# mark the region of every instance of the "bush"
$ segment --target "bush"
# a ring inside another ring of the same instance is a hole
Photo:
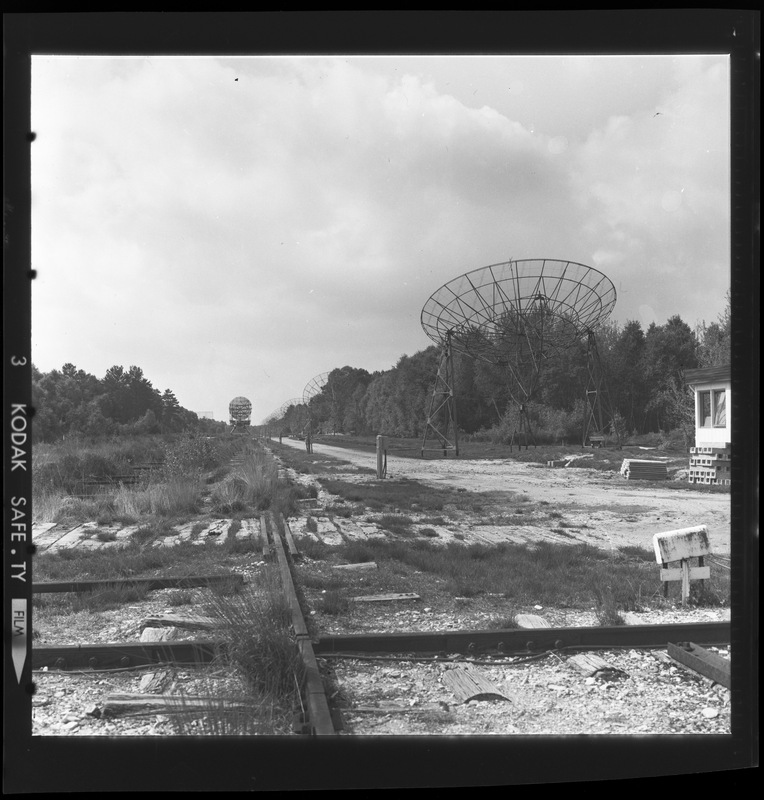
[[[238,671],[256,696],[273,698],[275,702],[292,701],[296,688],[301,682],[301,662],[290,633],[291,611],[276,578],[267,573],[258,588],[236,596],[223,596],[215,592],[209,606],[210,615],[220,621],[218,631],[226,646],[226,658]]]
[[[325,591],[323,597],[322,610],[324,614],[333,615],[338,615],[346,612],[350,606],[350,601],[342,591],[331,589]]]

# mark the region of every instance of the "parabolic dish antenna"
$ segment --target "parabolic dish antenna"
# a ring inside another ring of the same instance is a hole
[[[240,396],[233,399],[229,405],[229,414],[231,419],[236,423],[248,423],[250,419],[252,407],[251,403],[246,397]]]
[[[425,302],[420,320],[426,334],[437,343],[444,344],[448,338],[452,348],[496,365],[536,363],[543,354],[555,349],[564,349],[579,341],[608,317],[616,302],[615,287],[604,274],[590,267],[574,262],[549,259],[528,259],[491,265],[467,273],[443,285]]]
[[[458,454],[456,410],[453,400],[453,366],[451,354],[454,350],[507,370],[508,390],[519,411],[521,429],[530,428],[525,404],[533,398],[544,363],[552,353],[563,351],[585,340],[593,341],[593,332],[610,314],[616,302],[616,292],[612,282],[602,273],[581,263],[552,259],[526,259],[494,264],[471,271],[444,284],[426,302],[421,313],[421,324],[428,337],[441,346],[442,356],[422,448],[424,453],[429,429],[442,441],[444,452],[451,447]]]
[[[329,372],[325,372],[313,378],[306,386],[303,393],[303,403],[308,404],[313,397],[319,395],[327,384],[330,373]]]

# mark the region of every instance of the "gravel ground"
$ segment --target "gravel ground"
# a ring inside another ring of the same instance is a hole
[[[597,652],[613,670],[588,676],[575,668],[568,651],[529,660],[484,658],[482,664],[446,655],[438,660],[319,658],[334,706],[342,712],[342,736],[410,735],[661,734],[726,734],[730,732],[730,692],[672,661],[664,651],[615,650]],[[97,714],[108,694],[138,691],[145,670],[67,673],[46,670],[35,672],[37,691],[33,698],[33,734],[37,736],[173,736],[178,729],[165,714],[107,718]],[[581,541],[602,529],[606,547],[633,540],[632,531],[645,529],[648,543],[654,530],[698,523],[686,510],[706,505],[703,512],[714,524],[713,533],[720,540],[728,526],[728,497],[681,497],[676,493],[646,493],[637,487],[619,485],[616,495],[603,499],[602,476],[595,476],[598,485],[591,495],[613,505],[613,513],[595,515],[581,533]],[[457,599],[440,607],[396,604],[358,609],[346,616],[325,616],[306,590],[312,622],[321,634],[359,632],[481,630],[504,611],[501,598]],[[36,616],[35,643],[138,642],[143,617],[184,612],[171,602],[172,589],[151,593],[145,600],[99,614],[83,611],[47,623],[43,611]],[[552,487],[569,502],[581,503],[587,482],[584,470],[542,471],[517,464],[461,464],[435,461],[438,482],[460,481],[470,488],[485,488],[489,469],[512,472],[512,489],[551,498]],[[629,624],[674,623],[729,619],[729,609],[675,609],[629,615]],[[496,687],[496,694],[460,702],[448,684],[448,671],[470,666]],[[171,671],[167,692],[195,694],[228,678],[209,669]],[[537,607],[510,611],[542,615],[552,626],[596,625],[596,617],[591,612]],[[420,464],[391,460],[392,470],[420,470]],[[660,517],[649,514],[650,494],[662,503]],[[260,566],[255,555],[250,565],[242,570],[249,579],[255,577]],[[638,492],[640,505],[623,505]],[[303,525],[305,517],[292,526],[297,533]],[[716,651],[729,659],[727,648]],[[726,552],[723,541],[715,552]]]
[[[551,654],[531,660],[501,658],[468,659],[454,655],[435,660],[319,658],[334,705],[341,710],[342,736],[401,735],[454,735],[680,733],[730,733],[730,692],[669,659],[664,651],[616,650],[597,653],[615,670],[609,674],[587,677],[570,663],[572,653]],[[179,731],[164,714],[105,718],[98,714],[108,694],[138,692],[145,670],[102,672],[84,670],[77,672],[35,671],[37,691],[33,698],[33,734],[40,736],[173,736]],[[323,634],[354,632],[481,630],[495,614],[496,604],[489,598],[466,601],[457,614],[425,608],[360,609],[352,618],[313,617]],[[169,603],[173,590],[163,590],[127,607],[101,612],[80,611],[67,621],[66,642],[139,641],[142,618],[185,611]],[[443,679],[448,670],[469,666],[493,683],[502,696],[459,702]],[[211,687],[224,688],[226,675],[210,668],[195,670],[172,669],[166,693],[209,694]],[[729,619],[726,609],[679,609],[629,615],[629,622],[640,624],[691,622]],[[554,626],[595,625],[595,614],[564,609],[526,609],[545,618]],[[61,632],[41,622],[36,641],[43,644],[61,641]],[[179,638],[193,636],[189,631],[178,631]],[[729,649],[714,650],[728,659]],[[254,564],[249,577],[258,571]]]
[[[617,673],[603,677],[587,677],[571,665],[568,655],[552,655],[541,660],[491,665],[483,661],[474,667],[503,694],[459,702],[444,682],[449,670],[466,668],[465,662],[419,664],[402,662],[383,666],[375,662],[335,661],[332,670],[347,708],[343,713],[344,734],[357,735],[413,734],[438,735],[511,735],[731,733],[729,691],[676,665],[661,652],[631,650],[599,653]]]

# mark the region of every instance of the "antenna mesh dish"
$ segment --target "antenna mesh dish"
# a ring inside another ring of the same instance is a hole
[[[252,409],[251,402],[245,397],[240,396],[233,399],[229,405],[229,413],[231,418],[239,423],[250,419]]]
[[[570,347],[607,318],[616,303],[615,287],[604,274],[590,267],[574,262],[549,259],[528,259],[491,265],[467,273],[443,285],[427,301],[422,309],[421,322],[427,336],[440,345],[448,339],[455,349],[494,364],[534,362],[542,352]]]

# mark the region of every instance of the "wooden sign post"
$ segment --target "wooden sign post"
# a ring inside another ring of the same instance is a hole
[[[681,580],[681,589],[682,605],[686,605],[689,598],[691,580],[704,580],[710,578],[710,567],[704,565],[704,556],[711,554],[706,525],[656,534],[653,538],[656,560],[662,567],[659,575],[664,583],[664,596],[668,596],[668,582]],[[693,557],[698,559],[698,566],[691,566],[690,561]],[[670,568],[669,564],[677,565]]]
[[[382,435],[378,435],[376,438],[376,474],[378,479],[382,479],[385,477],[386,467],[386,457],[387,441],[386,437]]]

